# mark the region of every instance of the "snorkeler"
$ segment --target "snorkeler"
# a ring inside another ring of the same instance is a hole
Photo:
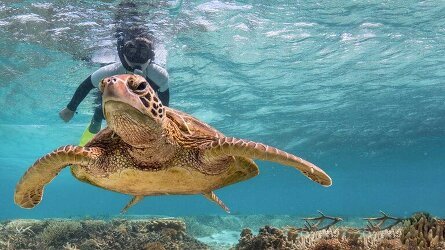
[[[100,68],[89,76],[80,84],[71,100],[67,106],[58,113],[61,119],[68,123],[72,119],[78,106],[93,88],[98,88],[100,81],[104,78],[119,74],[132,73],[145,77],[149,84],[156,92],[161,101],[165,106],[169,106],[169,96],[168,73],[164,68],[154,62],[155,55],[152,38],[142,29],[131,29],[131,32],[120,32],[117,36],[117,49],[120,61]],[[95,110],[91,122],[83,134],[80,141],[81,146],[85,145],[95,134],[99,132],[101,128],[101,124],[104,119],[101,103],[101,95],[97,98],[98,105]]]

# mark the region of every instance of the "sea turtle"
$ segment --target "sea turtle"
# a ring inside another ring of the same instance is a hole
[[[201,194],[216,203],[229,213],[229,210],[212,191],[256,176],[260,172],[252,159],[258,159],[276,162],[296,168],[312,180],[324,186],[331,186],[331,178],[322,170],[313,164],[298,157],[270,146],[255,142],[225,136],[220,132],[186,113],[163,106],[154,91],[142,76],[126,74],[106,78],[101,81],[100,87],[103,97],[103,110],[108,126],[100,132],[84,147],[70,145],[61,147],[39,159],[32,165],[17,184],[14,198],[16,204],[24,208],[33,208],[41,201],[44,187],[66,166],[71,165],[71,172],[78,180],[112,191],[132,195],[133,199],[123,208],[124,212],[146,196],[172,194]]]

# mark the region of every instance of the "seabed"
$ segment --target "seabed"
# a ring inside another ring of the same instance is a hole
[[[319,217],[305,218],[293,216],[271,216],[261,215],[239,216],[202,216],[175,218],[143,217],[124,217],[104,219],[85,218],[81,219],[50,219],[42,220],[20,219],[0,222],[0,249],[148,249],[152,250],[173,249],[311,249],[319,250],[328,249],[445,249],[445,220],[434,217],[427,213],[417,213],[408,218],[398,218],[389,216],[382,212],[380,217],[345,219],[325,215],[321,211]]]

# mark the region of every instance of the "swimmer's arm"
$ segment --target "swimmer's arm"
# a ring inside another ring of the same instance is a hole
[[[146,76],[152,81],[159,87],[159,92],[165,92],[169,87],[169,82],[168,84],[169,76],[167,70],[159,65],[155,63],[150,63],[152,64],[149,64],[146,70]]]
[[[169,106],[169,89],[167,89],[163,92],[158,91],[157,93],[159,98],[164,106]]]
[[[67,106],[68,109],[72,111],[76,111],[76,110],[79,105],[84,99],[87,95],[94,87],[91,80],[91,74],[89,77],[82,82],[76,90],[71,100]]]
[[[86,79],[80,84],[71,100],[67,106],[68,110],[75,111],[79,105],[93,88],[98,87],[99,83],[103,78],[111,76],[118,74],[122,74],[125,73],[125,69],[123,67],[120,63],[115,63],[102,67],[97,70]]]

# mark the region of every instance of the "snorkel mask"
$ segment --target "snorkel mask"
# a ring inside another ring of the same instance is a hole
[[[154,56],[154,52],[153,51],[151,42],[144,38],[136,38],[136,39],[128,41],[124,44],[124,50],[123,52],[128,61],[132,63],[139,64],[143,64],[148,62],[148,60],[152,60]]]
[[[153,50],[153,46],[151,41],[144,37],[138,37],[130,39],[126,39],[125,35],[121,34],[118,38],[118,52],[120,60],[123,65],[127,70],[132,72],[136,69],[140,69],[141,65],[152,62],[154,58],[155,54]]]

